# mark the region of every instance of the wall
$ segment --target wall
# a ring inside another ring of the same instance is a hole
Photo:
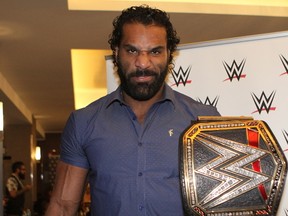
[[[56,160],[55,162],[52,166],[51,162],[51,158],[56,158],[59,154],[59,150],[61,138],[61,134],[59,133],[49,133],[45,135],[45,140],[39,141],[38,140],[37,145],[41,147],[41,159],[40,163],[37,163],[37,192],[38,206],[39,210],[37,211],[43,212],[47,206],[49,199],[50,193],[53,187],[54,182],[52,178],[51,180],[51,175],[54,176],[55,174]]]

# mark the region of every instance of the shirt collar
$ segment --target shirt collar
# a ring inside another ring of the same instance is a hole
[[[123,102],[123,97],[121,92],[121,88],[119,85],[118,88],[114,91],[108,95],[108,99],[107,101],[106,108],[107,108],[112,104],[115,102],[119,102],[121,104],[125,104],[124,100]],[[165,83],[164,86],[164,94],[163,99],[160,100],[159,103],[167,101],[171,102],[175,109],[175,105],[176,101],[174,92],[172,88]]]
[[[106,103],[106,108],[108,108],[111,104],[115,102],[119,102],[120,104],[124,104],[123,98],[122,95],[120,86],[118,86],[118,87],[115,91],[111,92],[108,96],[107,105]]]

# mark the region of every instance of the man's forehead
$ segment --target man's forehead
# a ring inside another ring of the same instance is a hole
[[[150,47],[150,49],[152,49],[156,47],[161,47],[161,46],[165,48],[167,43],[166,30],[164,27],[153,25],[145,25],[138,23],[128,23],[123,26],[123,29],[121,43],[122,46],[134,46],[141,49],[145,47]]]
[[[166,28],[163,26],[158,25],[153,23],[149,24],[144,24],[137,22],[128,22],[130,23],[125,23],[122,28],[123,33],[128,30],[134,30],[136,28],[151,29],[149,30],[154,29],[154,30],[157,29],[158,31],[162,31],[166,36]]]

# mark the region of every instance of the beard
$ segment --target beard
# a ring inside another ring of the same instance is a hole
[[[25,174],[21,173],[18,173],[18,177],[22,180],[25,180]]]
[[[163,70],[158,73],[154,71],[150,70],[137,70],[132,72],[128,74],[123,71],[123,67],[119,62],[118,66],[118,70],[117,70],[121,83],[120,85],[122,90],[128,95],[134,99],[135,100],[141,101],[145,101],[151,99],[160,89],[163,85],[165,81],[165,79],[168,73],[168,64],[166,64]],[[154,81],[150,83],[147,82],[135,83],[130,80],[134,77],[139,77],[141,76],[154,76]]]

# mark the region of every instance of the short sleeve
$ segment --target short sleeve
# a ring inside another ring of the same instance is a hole
[[[9,192],[13,191],[17,191],[17,186],[18,186],[16,181],[15,178],[11,177],[7,179],[7,184],[6,185],[7,189]]]
[[[89,169],[89,163],[85,152],[82,147],[83,147],[82,138],[81,136],[83,136],[85,128],[85,124],[76,118],[75,113],[75,112],[70,115],[63,132],[62,135],[60,149],[60,160],[71,165],[80,167],[85,169]]]

